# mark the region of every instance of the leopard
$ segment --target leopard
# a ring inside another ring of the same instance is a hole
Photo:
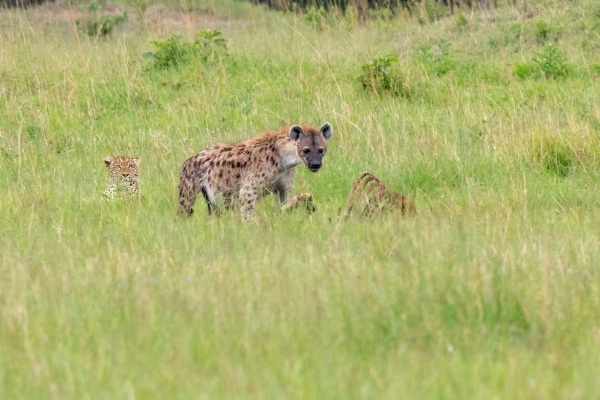
[[[106,157],[104,160],[105,165],[109,170],[109,178],[107,187],[103,194],[106,200],[112,201],[124,192],[130,197],[140,199],[140,193],[137,185],[138,175],[138,168],[141,161],[139,157],[132,158],[127,156],[120,156],[116,157]]]

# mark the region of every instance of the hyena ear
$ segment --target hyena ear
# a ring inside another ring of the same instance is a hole
[[[136,165],[136,166],[140,166],[139,165],[141,161],[139,157],[135,157],[134,159],[133,157],[133,160]]]
[[[304,134],[304,132],[300,126],[296,125],[295,125],[290,128],[289,137],[294,141],[298,141]]]
[[[326,122],[320,129],[320,131],[322,134],[325,140],[328,141],[331,139],[332,135],[332,128],[330,124]]]
[[[104,160],[105,165],[108,167],[110,167],[110,165],[113,160],[111,157],[106,157]]]

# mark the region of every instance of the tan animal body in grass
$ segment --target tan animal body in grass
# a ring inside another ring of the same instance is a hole
[[[140,163],[140,159],[137,157],[133,158],[125,156],[119,156],[114,158],[110,157],[105,157],[104,162],[109,170],[109,179],[107,187],[104,193],[105,198],[109,200],[114,200],[116,196],[124,191],[126,192],[128,196],[139,198],[139,190],[137,185],[138,173],[138,167]]]
[[[344,210],[343,216],[348,217],[355,215],[361,215],[367,217],[378,217],[386,212],[395,211],[400,211],[402,215],[408,214],[415,216],[418,212],[413,202],[408,199],[404,196],[388,189],[378,177],[368,172],[363,172],[355,182],[348,196]]]
[[[290,206],[286,203],[291,193],[294,182],[295,167],[303,163],[311,172],[316,172],[320,169],[327,150],[327,142],[331,139],[332,131],[330,124],[326,123],[319,129],[306,125],[300,126],[282,127],[275,131],[268,131],[248,140],[230,144],[215,144],[185,161],[180,173],[178,213],[182,215],[191,215],[197,195],[201,193],[208,204],[209,214],[219,212],[224,208],[240,207],[243,219],[250,216],[257,200],[267,194],[272,193],[278,194],[280,203],[284,209]],[[312,197],[306,193],[295,197],[294,202],[312,202]]]

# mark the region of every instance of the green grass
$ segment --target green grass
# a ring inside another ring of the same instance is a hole
[[[89,37],[74,24],[87,8],[48,5],[28,10],[0,10],[0,345],[0,398],[227,398],[538,398],[595,398],[600,390],[600,202],[598,195],[600,184],[600,19],[591,0],[565,2],[545,0],[485,11],[462,11],[468,23],[460,25],[449,15],[432,24],[406,14],[353,26],[328,13],[318,30],[301,15],[276,13],[242,2],[209,3],[210,15],[180,12],[181,5],[149,7],[143,15],[129,10],[130,19],[105,39]],[[177,178],[182,161],[216,141],[237,141],[281,123],[332,123],[334,132],[322,170],[315,174],[299,166],[295,190],[312,192],[319,212],[279,215],[275,198],[259,201],[253,220],[243,224],[237,211],[212,219],[200,203],[190,221],[175,222]],[[365,169],[379,176],[389,187],[415,199],[420,213],[415,219],[391,215],[376,221],[337,219],[353,181]],[[209,60],[194,56],[177,68],[159,70],[141,56],[156,49],[150,42],[181,33],[190,43],[205,28],[219,29],[226,40],[227,52]],[[139,187],[144,201],[102,202],[108,174],[102,159],[120,154],[141,157]],[[359,79],[361,68],[379,52],[399,54],[393,67],[410,95],[396,97],[363,90]],[[529,65],[551,42],[569,67],[565,76],[514,74],[518,65]]]

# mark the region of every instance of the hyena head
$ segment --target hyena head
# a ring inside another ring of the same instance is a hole
[[[332,130],[330,123],[326,123],[318,130],[317,130],[309,126],[303,126],[303,127],[296,125],[292,126],[289,133],[290,137],[296,144],[297,153],[307,167],[312,172],[316,172],[322,167],[322,160],[327,150],[327,141],[331,140]]]

